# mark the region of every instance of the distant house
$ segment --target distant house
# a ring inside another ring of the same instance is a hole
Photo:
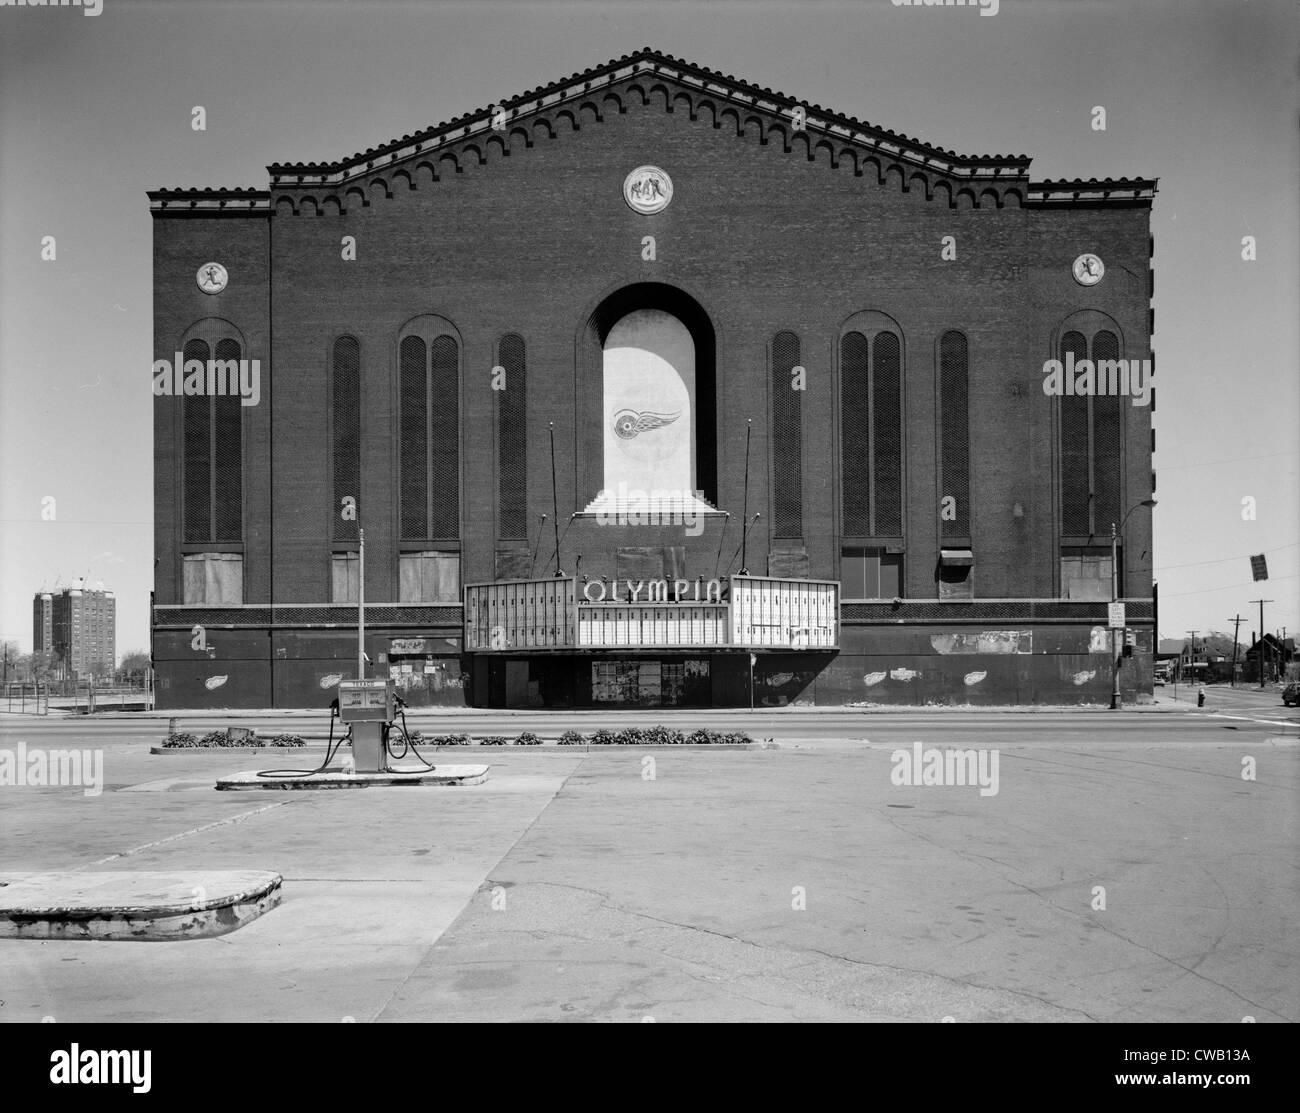
[[[1286,671],[1286,667],[1295,661],[1295,638],[1282,639],[1273,634],[1269,633],[1264,635],[1262,649],[1265,681],[1281,679]],[[1245,652],[1245,667],[1243,673],[1244,679],[1258,681],[1260,674],[1261,641],[1257,638]]]

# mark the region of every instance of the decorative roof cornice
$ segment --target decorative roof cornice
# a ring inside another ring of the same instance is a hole
[[[492,132],[494,109],[505,110],[507,124],[590,95],[608,87],[643,76],[670,81],[687,90],[713,97],[726,103],[792,119],[797,109],[804,113],[802,131],[870,149],[889,158],[958,179],[983,180],[1025,179],[1031,158],[1025,155],[962,155],[789,96],[647,48],[492,105],[335,162],[271,164],[268,168],[274,186],[333,186],[474,135]]]
[[[1029,181],[1027,155],[963,155],[650,49],[646,48],[563,79],[335,162],[279,163],[268,166],[272,189],[287,193],[291,211],[297,214],[300,200],[316,196],[317,213],[322,213],[320,192],[342,212],[348,207],[341,185],[370,205],[356,183],[414,159],[433,164],[441,155],[459,172],[458,152],[476,152],[481,163],[488,145],[466,141],[504,131],[534,117],[568,117],[576,131],[579,106],[588,102],[601,120],[605,93],[621,103],[624,89],[640,84],[643,104],[659,85],[668,111],[685,95],[692,116],[709,102],[716,127],[726,113],[733,114],[738,134],[757,116],[760,142],[767,143],[769,134],[780,134],[786,151],[791,151],[796,133],[805,134],[809,159],[824,147],[832,167],[847,159],[859,176],[872,162],[882,185],[887,165],[905,191],[918,177],[927,200],[943,191],[954,208],[960,198],[979,208],[989,196],[999,209],[1011,198],[1023,207],[1149,207],[1157,187],[1155,179]],[[153,215],[263,215],[271,212],[271,193],[260,189],[161,189],[148,194]],[[393,196],[386,181],[382,192]]]
[[[147,192],[151,213],[182,214],[192,212],[210,215],[217,213],[234,213],[245,216],[249,213],[269,213],[270,192],[248,187],[222,188],[166,188]]]
[[[1105,179],[1101,181],[1092,178],[1087,180],[1049,180],[1029,183],[1026,205],[1081,205],[1105,203],[1112,204],[1136,204],[1149,206],[1157,190],[1157,179]]]

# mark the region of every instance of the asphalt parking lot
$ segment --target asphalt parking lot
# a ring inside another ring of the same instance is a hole
[[[1,871],[271,869],[285,877],[281,905],[222,938],[160,943],[0,940],[0,1021],[342,1020],[563,1021],[837,1020],[978,1021],[1295,1021],[1300,1013],[1300,912],[1295,851],[1300,761],[1294,718],[1236,706],[1219,714],[871,715],[836,737],[791,738],[768,750],[473,751],[493,772],[479,787],[250,794],[213,791],[216,775],[284,761],[233,753],[151,756],[157,723],[5,719],[0,745],[102,748],[105,786],[95,797],[76,787],[0,787]],[[996,793],[972,785],[899,783],[900,757],[917,745],[997,751]]]

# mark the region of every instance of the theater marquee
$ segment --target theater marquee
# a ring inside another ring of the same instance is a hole
[[[756,649],[836,650],[839,642],[839,587],[838,582],[733,576],[725,580],[589,581],[580,593],[573,577],[468,585],[465,590],[465,649],[470,652],[516,653],[521,650],[612,649]]]

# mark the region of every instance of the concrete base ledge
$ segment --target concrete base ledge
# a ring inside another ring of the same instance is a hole
[[[280,902],[282,877],[267,871],[197,871],[189,874],[137,871],[31,873],[0,875],[0,938],[165,941],[225,935],[263,914]]]
[[[422,767],[408,768],[382,773],[355,773],[332,767],[321,773],[305,776],[283,777],[263,777],[255,770],[242,772],[218,779],[215,786],[219,790],[229,791],[258,790],[342,790],[372,787],[411,786],[465,786],[481,784],[488,779],[489,765],[441,765],[432,770],[426,770]]]
[[[561,746],[554,742],[545,741],[539,745],[530,746],[469,744],[464,746],[437,746],[419,745],[420,754],[453,754],[460,751],[485,751],[519,753],[524,752],[582,752],[625,751],[641,749],[683,751],[716,750],[749,750],[779,748],[779,743],[759,741],[741,744],[649,744],[583,745]],[[313,753],[313,747],[290,748],[274,747],[172,747],[152,746],[149,753],[161,755],[194,754],[208,755],[225,752],[244,754],[299,756],[307,757]],[[314,747],[317,755],[323,755],[324,746]]]

